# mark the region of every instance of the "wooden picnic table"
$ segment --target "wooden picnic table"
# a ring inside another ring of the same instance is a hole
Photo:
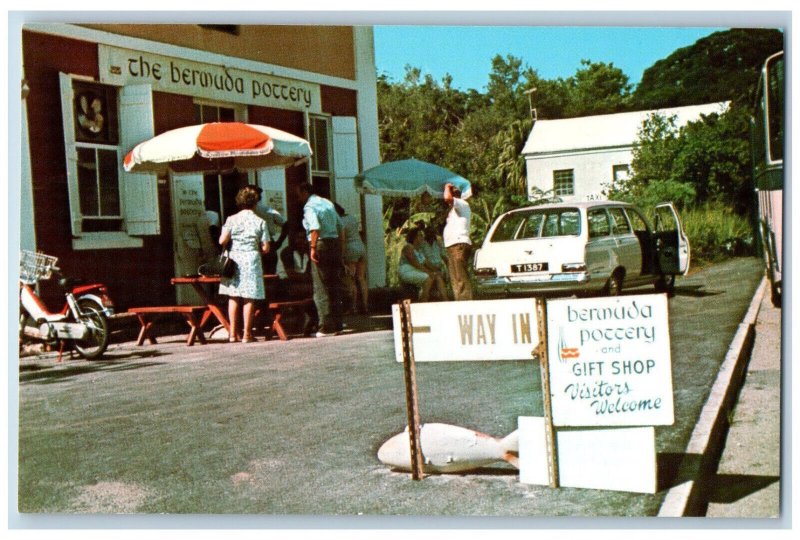
[[[230,324],[226,314],[216,303],[213,298],[209,295],[206,285],[218,285],[220,282],[220,276],[184,276],[170,279],[173,285],[188,285],[192,286],[207,307],[207,312],[203,318],[203,323],[212,315],[216,318],[220,325],[230,334]],[[276,274],[264,274],[263,277],[265,281],[277,280],[280,277]],[[267,305],[269,305],[269,295],[267,295]]]

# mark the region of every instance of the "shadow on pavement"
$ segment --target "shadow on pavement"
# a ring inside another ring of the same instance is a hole
[[[696,454],[674,453],[659,453],[657,456],[658,491],[664,491],[696,478],[696,472],[699,470],[702,456]]]
[[[708,503],[713,503],[730,504],[761,490],[774,483],[780,481],[780,476],[747,475],[741,474],[718,474],[712,479],[713,485]]]
[[[704,290],[704,285],[697,285],[695,286],[676,286],[674,294],[677,296],[681,296],[703,298],[703,297],[714,296],[722,294],[722,291],[716,291]]]
[[[464,471],[440,473],[424,473],[425,477],[432,476],[459,476],[463,477],[470,476],[496,476],[500,477],[505,476],[515,476],[519,475],[519,469],[508,467],[478,467],[480,468],[471,469]],[[409,480],[411,477],[411,472],[387,466],[388,470],[393,473],[409,475]]]
[[[126,362],[115,363],[104,360],[97,360],[90,363],[83,363],[65,367],[64,364],[48,365],[31,364],[24,366],[20,366],[20,383],[51,384],[61,382],[72,377],[104,371],[124,371],[161,365],[164,363],[158,362],[130,363]],[[148,354],[147,356],[160,356],[164,353]],[[139,356],[134,354],[125,356]]]

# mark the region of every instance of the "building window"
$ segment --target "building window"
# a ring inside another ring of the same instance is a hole
[[[73,81],[73,108],[75,148],[77,160],[77,182],[78,200],[83,232],[99,232],[122,231],[123,223],[119,171],[119,130],[117,118],[117,94],[115,88],[82,81]]]
[[[553,171],[553,194],[556,196],[569,196],[574,195],[574,169],[569,169],[567,170],[559,170]]]
[[[330,157],[331,153],[331,117],[309,115],[309,138],[313,151],[311,158],[311,182],[316,193],[321,196],[332,200],[335,195],[332,191],[333,187],[332,178],[333,174]]]
[[[203,175],[204,183],[205,210],[214,212],[218,215],[221,225],[230,216],[237,212],[235,198],[240,188],[247,184],[248,179],[245,173],[232,172],[221,174],[207,174]],[[198,123],[225,122],[236,121],[237,113],[235,108],[211,104],[195,103],[195,118]]]
[[[118,168],[118,151],[99,148],[82,147],[78,144],[77,153],[78,185],[80,210],[82,216],[84,232],[122,231],[122,220]]]
[[[629,178],[630,174],[630,168],[628,164],[620,164],[616,165],[613,165],[612,169],[613,177],[612,181],[614,185],[618,185],[625,182]]]
[[[143,247],[143,236],[160,234],[160,226],[157,178],[151,174],[126,173],[122,167],[122,155],[135,145],[153,136],[152,108],[152,91],[150,85],[139,85],[115,87],[63,72],[59,73],[69,209],[73,249],[121,249]]]

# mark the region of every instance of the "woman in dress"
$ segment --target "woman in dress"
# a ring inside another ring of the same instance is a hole
[[[407,243],[403,248],[401,253],[398,274],[401,282],[414,285],[420,287],[419,302],[427,302],[430,298],[432,288],[439,299],[445,299],[445,285],[441,273],[433,270],[428,266],[420,249],[424,241],[424,231],[415,227],[410,230],[406,236]]]
[[[242,341],[253,342],[252,330],[255,300],[264,300],[265,294],[261,254],[269,251],[270,245],[265,221],[257,216],[253,211],[260,198],[260,194],[249,185],[239,190],[235,199],[239,212],[227,218],[219,239],[219,245],[226,246],[230,241],[229,252],[231,257],[238,265],[232,278],[221,278],[219,290],[220,294],[229,296],[228,311],[230,326],[229,342],[239,341],[238,317],[240,304],[243,304],[243,332]]]
[[[333,203],[343,223],[344,236],[343,240],[344,252],[343,257],[346,269],[348,294],[351,301],[351,311],[366,314],[368,310],[368,287],[366,279],[366,251],[360,235],[358,219],[345,213],[344,208],[337,203]],[[359,307],[358,300],[358,294],[361,301]]]

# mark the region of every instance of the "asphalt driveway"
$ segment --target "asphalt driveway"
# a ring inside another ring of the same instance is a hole
[[[182,335],[160,340],[160,344],[138,347],[132,342],[112,345],[105,361],[66,360],[59,364],[51,357],[22,359],[19,374],[19,511],[44,520],[43,514],[95,514],[244,514],[261,516],[267,521],[277,516],[370,516],[379,523],[408,524],[406,520],[388,521],[388,516],[473,517],[499,516],[515,518],[511,524],[538,517],[656,516],[666,489],[680,480],[675,475],[689,436],[732,337],[763,273],[759,259],[742,258],[715,265],[678,281],[677,295],[669,301],[676,424],[656,429],[660,492],[652,495],[519,484],[516,471],[503,463],[468,474],[430,476],[416,483],[407,474],[389,470],[375,458],[379,445],[404,427],[406,415],[402,368],[396,361],[387,316],[351,321],[351,332],[334,338],[231,344],[219,342],[186,348]],[[417,364],[422,422],[445,422],[503,437],[515,429],[518,415],[542,415],[539,367],[532,362],[465,362]]]

